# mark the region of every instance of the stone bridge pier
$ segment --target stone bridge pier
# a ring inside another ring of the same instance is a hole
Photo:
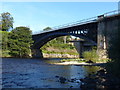
[[[98,17],[98,27],[97,32],[98,30],[97,41],[97,49],[100,56],[100,58],[107,58],[108,57],[107,52],[107,51],[110,47],[110,41],[114,40],[115,38],[118,34],[118,28],[119,24],[118,26],[119,23],[118,23],[120,20],[120,13],[119,15],[115,15],[106,17],[104,17],[104,15],[100,17]]]
[[[42,50],[38,49],[33,49],[32,47],[32,57],[35,58],[43,58]]]

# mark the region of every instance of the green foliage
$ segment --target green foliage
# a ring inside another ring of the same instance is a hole
[[[0,34],[2,35],[2,39],[0,41],[1,46],[2,44],[2,50],[7,50],[8,48],[8,36],[9,32],[3,31],[1,31]]]
[[[51,27],[47,27],[42,30],[46,31],[51,30]]]
[[[10,49],[9,47],[10,53],[10,55],[16,57],[27,57],[30,56],[28,55],[32,53],[31,52],[30,48],[33,42],[32,39],[32,37],[30,29],[27,27],[16,27],[15,29],[10,32],[9,37],[9,45]]]
[[[2,57],[6,57],[12,55],[10,56],[21,57],[28,57],[31,52],[30,48],[33,42],[32,39],[32,37],[30,29],[26,27],[18,27],[11,31],[12,32],[6,32],[9,31],[12,27],[13,29],[13,18],[9,12],[5,12],[7,13],[3,13],[1,14],[0,27],[0,46],[3,48],[0,48],[0,52],[2,55]]]
[[[80,55],[78,53],[72,52],[62,52],[62,48],[61,51],[57,52],[58,51],[52,51],[44,50],[42,49],[43,54],[44,53],[51,54],[63,54],[76,55]]]
[[[85,62],[85,60],[83,59],[63,59],[59,61],[62,62],[66,62],[75,61],[79,63]]]
[[[62,37],[57,37],[56,40],[58,43],[64,43],[64,36],[60,36]]]
[[[9,40],[8,38],[9,32],[4,31],[0,31],[0,36],[1,34],[0,41],[0,45],[1,49],[0,47],[1,55],[2,57],[6,57],[9,56],[8,44]]]
[[[74,49],[74,46],[73,46],[69,44],[65,44],[61,43],[62,44],[58,43],[60,44],[57,43],[53,43],[55,44],[50,45],[56,48],[61,49],[61,48],[64,49]]]
[[[51,27],[47,27],[43,29],[43,31],[47,31],[53,29]]]
[[[91,74],[96,73],[98,73],[96,72],[100,70],[104,68],[100,66],[89,66],[91,67],[82,66],[84,67],[86,72],[90,75]],[[95,78],[93,74],[93,77],[92,75],[88,77]]]
[[[66,43],[67,40],[68,42],[71,37],[69,34],[68,36],[64,36],[58,37],[51,41],[54,41],[52,42],[62,43]],[[47,27],[42,30],[45,31],[52,30],[52,28],[51,27]]]
[[[50,41],[45,45],[41,48],[41,49],[43,53],[52,54],[65,54],[74,55],[78,55],[78,53],[77,52],[73,52],[72,50],[76,51],[75,50],[75,47],[73,45],[66,43],[63,42],[63,37],[60,37],[56,38]],[[49,50],[47,49],[50,48],[54,48],[56,50]],[[58,50],[60,51],[55,51]],[[69,35],[68,37],[70,37]]]
[[[56,38],[50,41],[45,45],[41,48],[43,50],[47,48],[47,47],[51,47],[51,46],[55,48],[62,49],[60,48],[65,49],[72,49],[76,48],[72,45],[66,43],[65,45],[63,42],[64,41],[60,39],[64,37],[59,37],[57,38]]]
[[[0,57],[10,57],[9,53],[11,52],[8,50],[3,50],[1,51],[0,52],[3,52],[1,54],[3,55]]]
[[[99,57],[96,51],[96,50],[93,49],[92,51],[86,51],[83,53],[83,57],[88,61],[90,60],[94,62],[98,62],[97,61]]]
[[[5,12],[7,13],[2,13],[1,15],[0,28],[2,31],[7,31],[11,28],[13,28],[13,18],[9,12]]]

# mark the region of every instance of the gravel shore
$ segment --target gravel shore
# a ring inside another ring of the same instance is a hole
[[[63,62],[57,63],[53,63],[51,64],[60,65],[78,65],[91,66],[96,66],[106,64],[104,63],[86,63],[84,62],[80,63],[76,61],[71,61],[69,62]]]

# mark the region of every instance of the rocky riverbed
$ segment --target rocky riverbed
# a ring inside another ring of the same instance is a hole
[[[88,63],[82,62],[80,63],[76,61],[71,61],[69,62],[65,62],[57,63],[53,63],[51,64],[60,65],[74,65],[87,66],[99,66],[104,64],[106,63]]]
[[[83,79],[80,79],[80,80],[82,83],[80,87],[80,88],[84,90],[88,90],[89,87],[89,90],[94,90],[98,89],[103,90],[109,90],[113,89],[120,90],[120,78],[113,76],[112,73],[109,73],[105,70],[107,69],[103,69],[96,72],[98,73],[95,74],[89,74],[89,76]]]

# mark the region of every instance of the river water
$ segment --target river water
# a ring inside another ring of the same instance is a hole
[[[98,66],[81,66],[69,65],[65,66],[61,65],[53,65],[48,63],[51,62],[55,62],[61,60],[59,59],[52,59],[48,60],[48,59],[43,60],[37,59],[26,59],[8,58],[3,58],[2,61],[2,87],[5,88],[80,88],[81,83],[80,79],[83,78],[84,78],[88,75],[95,72],[101,68]],[[67,79],[64,84],[60,82],[60,77],[66,78]]]

